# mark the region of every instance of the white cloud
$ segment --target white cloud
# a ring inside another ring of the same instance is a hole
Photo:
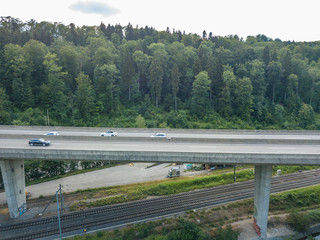
[[[104,16],[102,17],[107,17],[115,14],[119,12],[120,11],[112,7],[105,3],[89,1],[84,1],[86,2],[79,2],[72,4],[69,8],[73,10],[81,12],[87,14],[98,14]]]

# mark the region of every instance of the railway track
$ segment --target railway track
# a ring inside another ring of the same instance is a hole
[[[61,215],[61,223],[63,236],[81,231],[83,229],[95,229],[117,225],[164,215],[182,212],[191,209],[226,204],[234,201],[252,198],[254,193],[254,180],[205,189],[148,200],[143,200],[95,208]],[[0,227],[0,239],[49,239],[59,236],[58,221],[57,216],[53,216],[14,224],[7,224]],[[273,178],[272,183],[271,192],[273,193],[319,184],[320,180],[320,170],[312,170]]]

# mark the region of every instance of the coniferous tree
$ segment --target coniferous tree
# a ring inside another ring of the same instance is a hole
[[[233,108],[235,100],[235,93],[236,85],[237,81],[232,69],[230,66],[226,66],[226,68],[222,75],[224,85],[220,94],[219,101],[219,107],[218,111],[222,116],[227,118],[232,116],[233,114]]]
[[[117,103],[113,101],[117,98],[116,97],[115,85],[118,81],[120,73],[116,66],[113,64],[111,65],[107,65],[97,66],[94,72],[94,86],[95,92],[97,95],[97,100],[102,102],[103,109],[101,109],[101,113],[103,112],[109,114],[116,109]]]
[[[174,64],[173,68],[172,69],[172,92],[174,97],[175,107],[175,111],[177,111],[177,94],[179,89],[180,75],[179,69],[177,65],[178,64]]]
[[[65,80],[66,87],[72,91],[73,92],[75,92],[76,88],[76,83],[75,78],[78,76],[79,72],[80,59],[79,54],[74,46],[62,46],[60,50],[60,55],[62,63],[63,70],[67,73]]]
[[[136,50],[133,54],[133,59],[137,67],[138,71],[138,79],[137,77],[138,90],[140,90],[140,87],[142,78],[145,74],[147,70],[148,64],[149,66],[149,60],[150,62],[149,56],[145,54],[141,51],[140,50]]]
[[[268,87],[268,92],[267,94],[269,98],[272,102],[274,104],[278,99],[278,97],[277,96],[280,90],[279,87],[281,85],[282,69],[280,64],[281,63],[272,61],[267,67],[266,76]]]
[[[288,85],[286,90],[287,94],[287,97],[285,102],[288,112],[295,116],[299,107],[300,107],[300,99],[298,95],[298,79],[297,75],[293,74],[290,74],[288,77]]]
[[[317,67],[313,66],[315,67],[311,67],[308,72],[310,76],[311,80],[310,99],[310,105],[317,111],[319,111],[320,109],[320,66]]]
[[[263,63],[258,60],[254,60],[248,64],[249,72],[249,78],[251,79],[253,90],[252,89],[253,101],[253,112],[252,114],[254,118],[254,120],[258,120],[259,122],[264,121],[268,111],[267,104],[266,96],[267,84],[266,86],[265,72],[264,68]]]
[[[126,46],[124,50],[123,56],[122,67],[122,73],[123,91],[126,92],[127,92],[129,101],[131,101],[131,89],[132,83],[134,79],[135,75],[135,70],[133,58],[128,46]]]
[[[5,125],[7,125],[11,123],[10,108],[10,103],[8,97],[3,88],[0,88],[0,124]]]
[[[154,96],[155,101],[155,105],[158,109],[160,99],[161,97],[162,86],[163,78],[163,74],[164,74],[161,60],[160,59],[158,56],[154,56],[151,63],[150,70],[151,91],[153,98]]]
[[[44,110],[49,110],[57,119],[61,119],[66,117],[66,97],[64,93],[65,91],[65,84],[64,79],[65,81],[66,72],[63,72],[61,67],[57,65],[58,59],[56,54],[48,53],[45,57],[44,64],[47,70],[48,74],[48,84],[47,82],[48,90],[48,96],[42,95],[46,100],[48,104]]]
[[[268,45],[264,48],[263,53],[263,61],[265,65],[265,66],[269,66],[268,65],[270,61],[270,49]]]
[[[292,74],[293,71],[292,66],[292,61],[291,56],[289,52],[287,52],[286,55],[283,60],[281,64],[282,66],[282,72],[281,87],[283,94],[282,98],[283,100],[281,101],[285,102],[287,97],[287,96],[288,78],[290,74]]]
[[[104,23],[102,22],[101,22],[99,27],[102,32],[103,32],[104,36],[107,36],[107,29]]]

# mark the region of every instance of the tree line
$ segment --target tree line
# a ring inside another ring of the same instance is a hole
[[[66,25],[59,23],[29,21],[25,23],[14,17],[1,17],[0,26],[0,124],[31,125],[100,126],[118,127],[223,128],[290,129],[320,129],[319,113],[320,109],[320,42],[295,42],[269,38],[265,35],[249,36],[244,40],[236,35],[221,37],[203,31],[202,36],[175,30],[158,31],[151,27],[133,27],[130,23],[126,26],[116,25],[84,26],[78,27],[73,24]]]

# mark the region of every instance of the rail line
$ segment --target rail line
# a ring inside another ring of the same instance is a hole
[[[128,223],[132,221],[146,219],[167,214],[177,213],[196,208],[215,206],[245,199],[252,198],[254,193],[254,180],[242,182],[204,189],[163,197],[148,200],[144,200],[101,207],[74,212],[61,215],[61,223],[63,236],[67,236],[70,232],[86,229],[102,227],[106,227],[123,223]],[[47,238],[51,236],[57,236],[59,233],[57,216],[53,216],[14,224],[6,224],[0,227],[0,239],[32,239]],[[272,183],[271,192],[273,193],[314,185],[319,184],[320,180],[320,170],[312,170],[272,178]]]

